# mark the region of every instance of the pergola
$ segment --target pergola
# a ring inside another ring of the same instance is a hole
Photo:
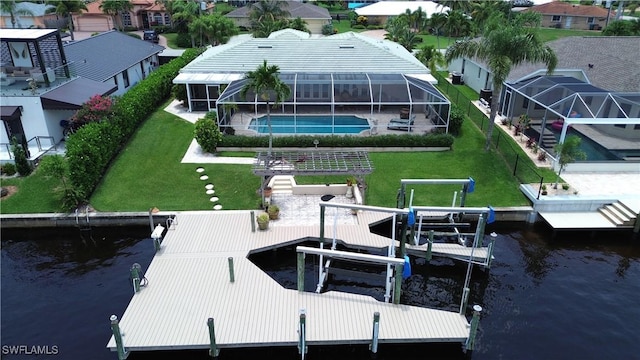
[[[297,72],[279,74],[280,79],[291,88],[291,96],[279,104],[278,110],[273,108],[272,113],[292,114],[296,115],[321,113],[331,115],[350,113],[363,113],[372,116],[376,113],[392,111],[397,113],[403,108],[408,109],[409,116],[420,113],[425,115],[438,127],[448,129],[450,101],[421,75],[366,73],[329,73]],[[217,101],[220,124],[227,124],[230,105],[237,107],[248,106],[257,114],[260,107],[266,105],[265,101],[253,92],[248,92],[246,98],[241,96],[241,90],[246,82],[245,78],[231,82],[224,90]],[[270,104],[274,102],[275,95],[271,94]]]
[[[502,95],[501,108],[501,113],[509,118],[525,113],[529,115],[540,116],[542,120],[540,139],[542,139],[545,126],[550,119],[561,119],[563,123],[559,143],[564,142],[568,127],[575,124],[596,125],[603,129],[603,125],[620,127],[628,134],[628,129],[623,128],[630,124],[636,125],[631,129],[639,134],[636,138],[640,141],[640,93],[623,93],[607,91],[572,77],[562,76],[539,76],[512,84],[505,84],[505,90]],[[516,110],[521,102],[521,110]]]

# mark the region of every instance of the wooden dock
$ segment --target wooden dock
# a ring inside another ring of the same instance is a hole
[[[294,346],[298,344],[299,310],[304,309],[307,321],[306,342],[309,346],[332,344],[370,344],[372,340],[373,317],[375,312],[380,312],[379,343],[467,342],[472,330],[466,316],[453,312],[381,302],[367,296],[332,291],[324,293],[301,292],[284,288],[246,258],[249,253],[295,243],[310,238],[318,238],[320,226],[270,226],[269,230],[252,232],[250,211],[218,211],[214,212],[184,212],[177,215],[174,224],[166,232],[162,245],[144,274],[149,283],[133,296],[119,323],[124,347],[128,351],[176,350],[181,349],[209,349],[210,343],[207,319],[214,318],[217,347],[221,349],[235,347]],[[390,239],[370,233],[369,223],[385,219],[384,214],[359,211],[357,225],[339,225],[336,230],[338,239],[347,245],[381,248],[389,246]],[[234,270],[234,282],[230,281],[229,258],[233,258]],[[113,335],[106,346],[114,352],[117,348]],[[327,225],[324,233],[332,237],[334,227]],[[441,253],[458,253],[459,249],[454,251],[442,248]]]

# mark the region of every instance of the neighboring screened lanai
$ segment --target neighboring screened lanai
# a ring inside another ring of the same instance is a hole
[[[540,76],[505,85],[500,112],[511,120],[523,114],[528,114],[533,121],[541,124],[538,143],[542,144],[544,132],[559,131],[558,142],[563,143],[569,128],[574,128],[590,138],[611,150],[630,151],[640,150],[640,93],[624,93],[607,91],[572,77],[564,76]],[[626,155],[627,159],[635,157]],[[626,156],[620,156],[621,161]]]
[[[447,130],[450,102],[429,82],[420,78],[420,74],[415,76],[400,74],[368,73],[329,73],[298,72],[294,73],[280,73],[280,79],[292,89],[288,99],[280,103],[278,107],[271,110],[272,114],[304,115],[313,114],[326,114],[330,116],[345,114],[355,114],[375,119],[375,114],[383,111],[399,113],[406,111],[409,117],[420,115],[426,116],[436,126]],[[219,115],[220,120],[228,117],[224,116],[226,109],[244,107],[255,114],[263,113],[266,102],[253,92],[248,92],[245,99],[240,93],[246,82],[245,78],[230,83],[217,100]],[[269,103],[274,103],[275,96],[273,93]]]

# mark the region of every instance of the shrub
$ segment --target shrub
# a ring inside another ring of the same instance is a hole
[[[183,105],[187,105],[186,101],[188,100],[186,85],[182,84],[174,84],[172,87],[171,93],[173,97],[177,100],[181,101]]]
[[[568,191],[570,186],[568,184],[564,183],[562,185],[562,189],[566,191],[567,189]]]
[[[315,148],[314,140],[319,140],[318,148],[347,147],[451,147],[453,144],[453,136],[450,134],[436,133],[425,135],[404,135],[392,134],[367,137],[333,135],[320,137],[309,135],[285,136],[278,136],[273,138],[273,146],[284,148],[292,147]],[[248,136],[236,135],[234,136],[224,136],[224,147],[241,147],[245,148],[264,147],[268,146],[268,136]]]
[[[90,122],[94,122],[101,121],[108,118],[108,117],[112,112],[111,110],[114,103],[113,99],[108,96],[104,97],[100,95],[94,95],[85,103],[82,106],[70,119],[73,128],[78,128]]]
[[[0,171],[3,175],[12,176],[16,173],[16,168],[14,164],[12,163],[5,163],[0,167]]]
[[[212,153],[216,151],[218,144],[222,141],[223,137],[216,123],[216,119],[217,117],[215,112],[209,112],[205,117],[198,120],[195,124],[194,136],[197,142],[205,152]]]
[[[543,151],[539,153],[537,159],[540,161],[546,161],[546,153]]]
[[[57,155],[45,156],[40,163],[39,167],[46,177],[56,179],[60,181],[60,185],[52,190],[62,195],[62,206],[63,210],[69,211],[78,207],[82,202],[82,198],[79,191],[73,188],[69,180],[69,172],[68,163],[64,157]]]
[[[192,45],[191,40],[191,36],[187,33],[178,33],[176,37],[176,45],[181,48],[191,48]]]
[[[464,112],[459,109],[459,107],[452,103],[449,121],[449,132],[453,135],[459,135],[465,118]]]
[[[353,25],[352,28],[355,29],[363,29],[367,28],[365,26],[360,24],[355,24],[357,25]]]
[[[18,144],[17,138],[13,137],[12,140],[12,150],[14,155],[14,159],[17,171],[20,176],[28,176],[33,171],[32,167],[27,158],[26,152],[22,146]]]
[[[322,28],[322,34],[326,36],[331,35],[334,33],[334,29],[332,24],[325,24]]]

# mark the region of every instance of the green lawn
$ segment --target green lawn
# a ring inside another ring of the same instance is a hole
[[[164,36],[167,40],[167,46],[170,48],[175,49],[179,49],[176,42],[177,36],[179,34],[175,33],[163,33],[162,36]]]
[[[575,36],[602,36],[601,31],[577,30],[566,29],[544,28],[540,28],[538,34],[539,32],[540,37],[544,42],[548,42],[556,40],[564,37]]]
[[[2,186],[18,186],[18,191],[10,197],[0,201],[0,213],[5,214],[34,213],[51,213],[60,211],[60,196],[53,191],[59,184],[56,180],[45,177],[41,172],[36,170],[34,173],[27,177],[19,177],[8,179],[2,179]]]

